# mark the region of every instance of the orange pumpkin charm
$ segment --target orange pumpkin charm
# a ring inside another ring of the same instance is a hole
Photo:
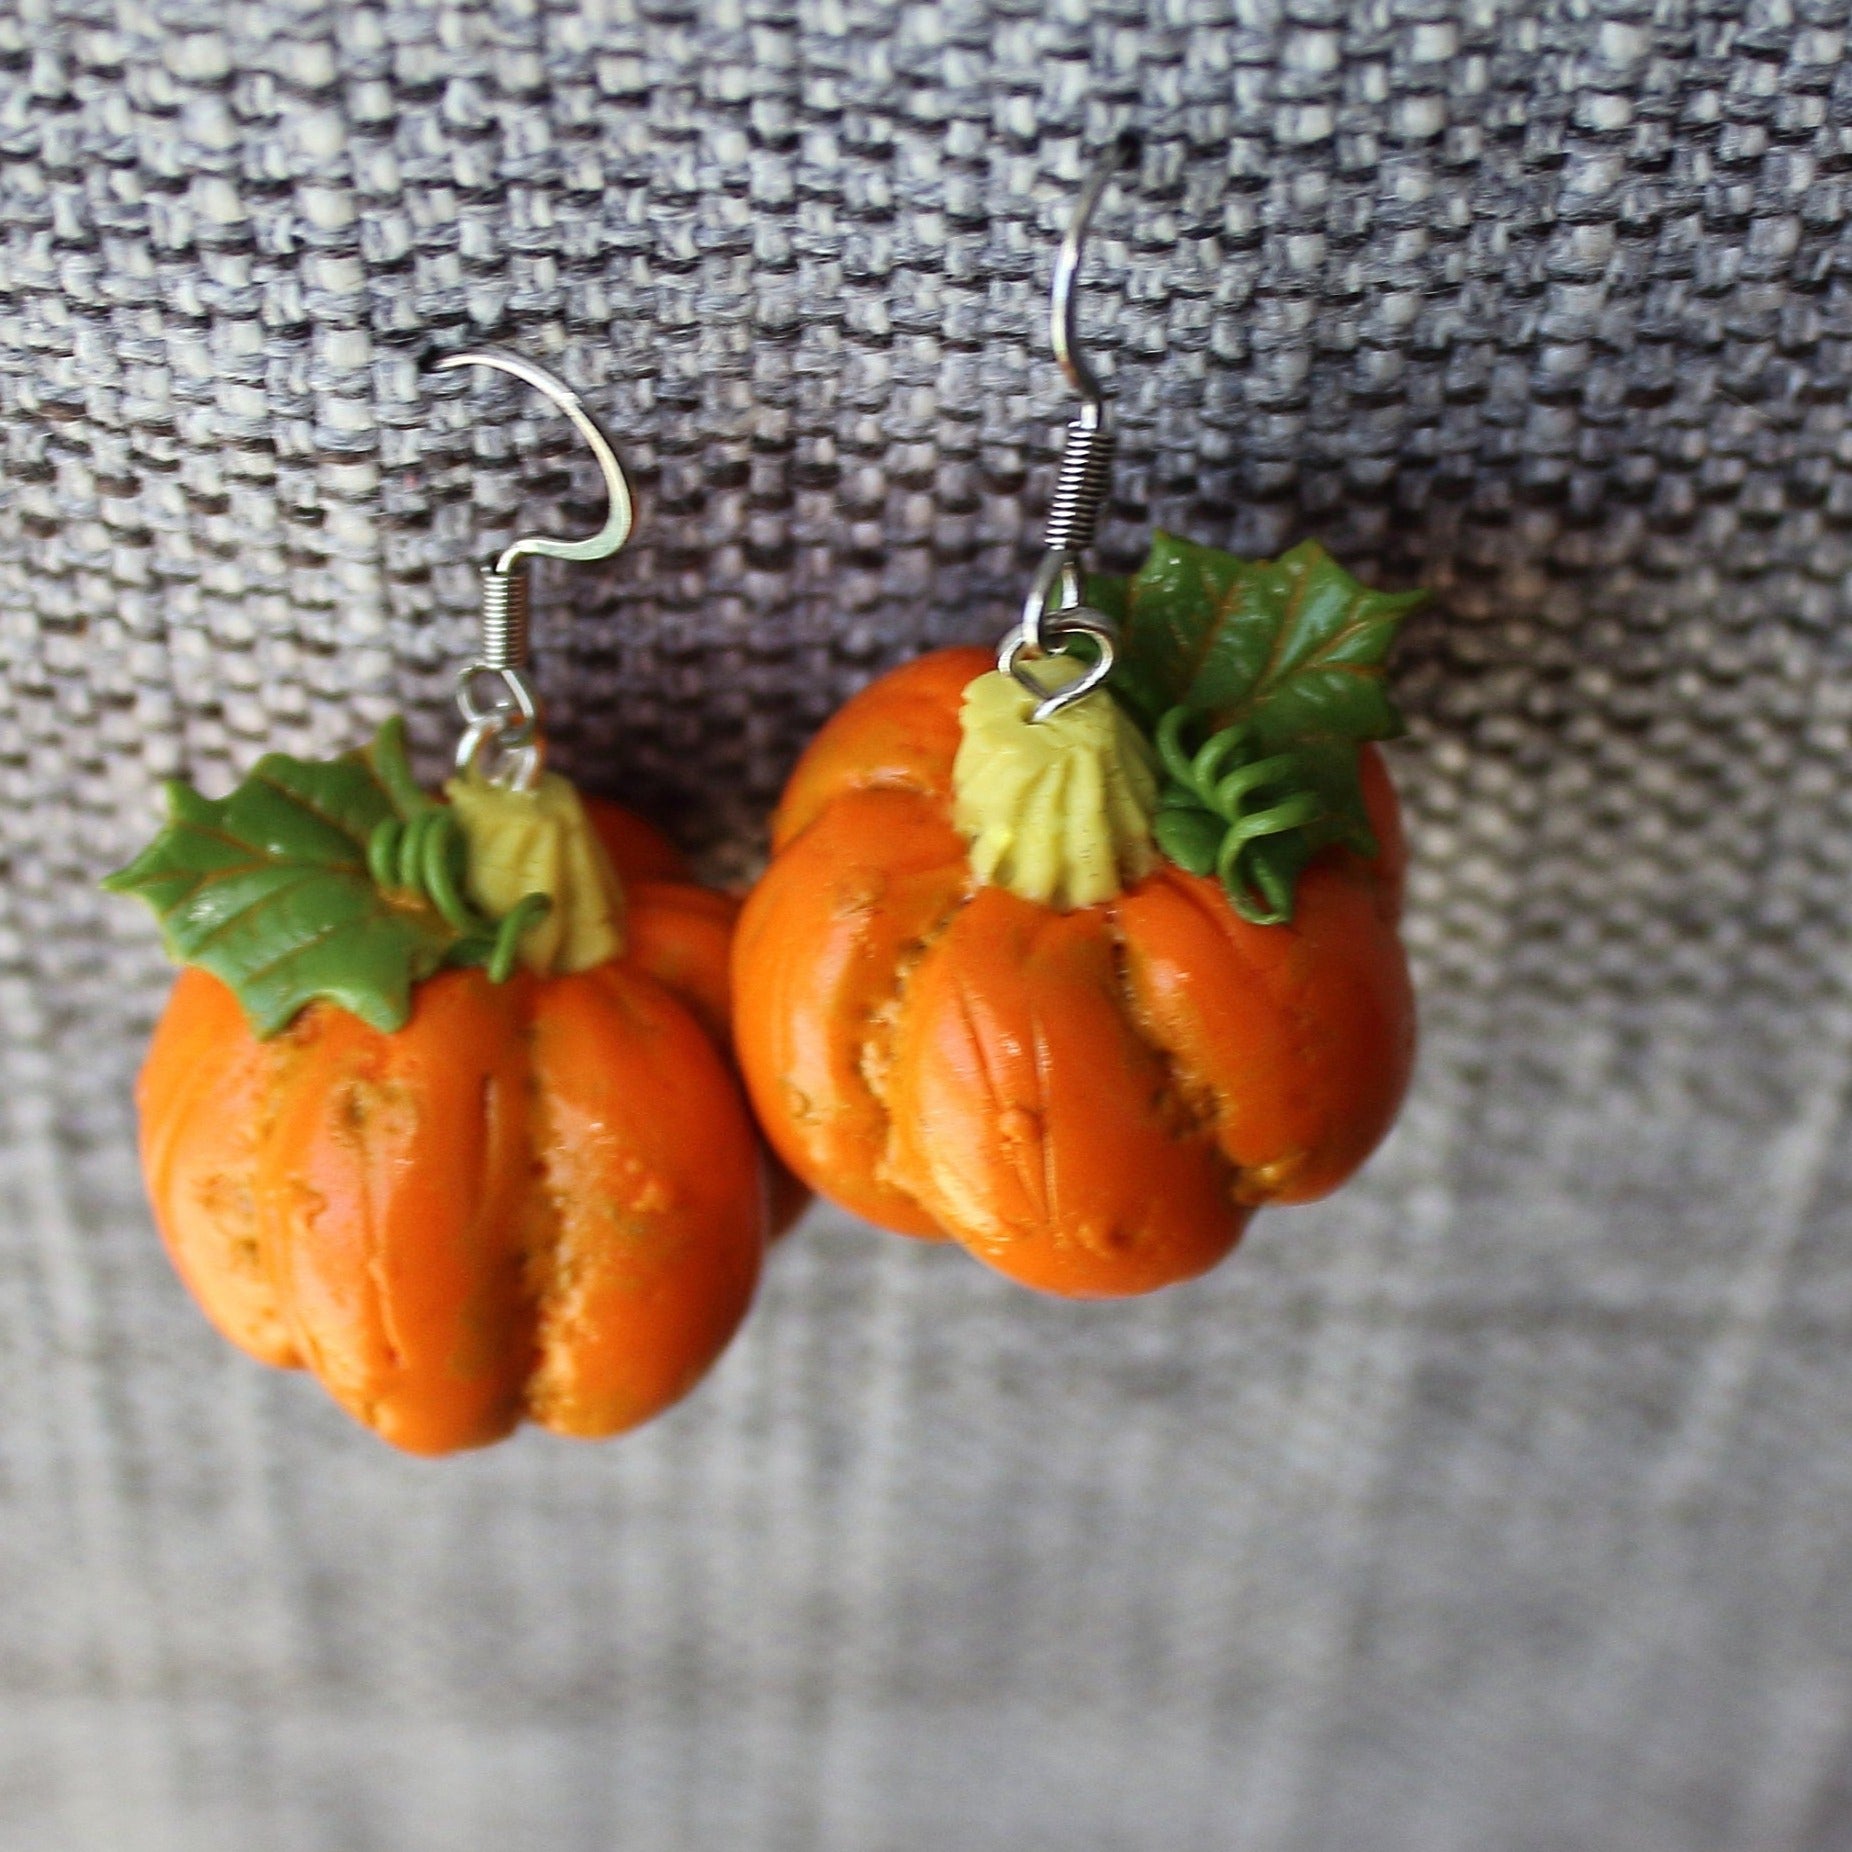
[[[950,1237],[1009,1278],[1066,1297],[1138,1294],[1203,1273],[1231,1250],[1256,1206],[1320,1197],[1360,1166],[1393,1121],[1411,1072],[1414,1002],[1397,930],[1404,853],[1395,797],[1378,753],[1356,741],[1394,730],[1378,665],[1408,598],[1368,592],[1314,547],[1255,564],[1162,536],[1133,581],[1092,580],[1090,602],[1118,620],[1119,660],[1109,683],[1043,729],[1031,718],[1051,678],[1020,689],[985,650],[950,649],[907,664],[866,689],[828,722],[796,767],[773,823],[773,860],[740,919],[733,964],[738,1056],[764,1131],[797,1175],[858,1214],[912,1236]]]
[[[691,884],[677,851],[645,823],[545,772],[541,703],[528,663],[528,561],[608,559],[630,534],[632,499],[608,435],[565,380],[524,356],[487,348],[445,357],[437,371],[477,368],[518,378],[569,418],[597,461],[608,499],[603,526],[584,540],[524,536],[483,565],[481,650],[457,681],[464,730],[443,802],[420,791],[407,764],[402,721],[388,721],[368,750],[317,763],[272,753],[223,801],[170,783],[168,824],[144,853],[104,884],[148,902],[181,973],[138,1086],[143,1169],[158,1225],[177,1270],[217,1328],[263,1363],[311,1370],[347,1412],[404,1450],[435,1455],[500,1439],[525,1417],[565,1435],[600,1438],[637,1426],[681,1398],[718,1358],[750,1305],[767,1236],[802,1205],[804,1192],[759,1145],[730,1057],[729,949],[736,904]]]
[[[267,1364],[310,1369],[345,1410],[402,1449],[433,1455],[498,1440],[525,1417],[568,1436],[606,1437],[644,1422],[685,1394],[717,1358],[749,1308],[768,1231],[766,1164],[731,1064],[727,1031],[732,900],[691,885],[673,847],[617,806],[585,802],[550,774],[535,794],[453,783],[448,806],[415,792],[394,726],[366,754],[316,766],[271,754],[232,798],[216,804],[172,787],[172,821],[153,847],[111,884],[150,900],[184,969],[157,1031],[139,1086],[143,1168],[160,1231],[181,1276],[220,1332]],[[520,887],[538,878],[542,905],[497,906],[492,863]]]

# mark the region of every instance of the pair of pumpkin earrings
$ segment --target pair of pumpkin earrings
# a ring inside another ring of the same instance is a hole
[[[512,373],[567,415],[600,461],[610,513],[591,540],[522,539],[483,569],[483,650],[458,678],[464,733],[441,797],[416,785],[396,719],[362,749],[324,763],[271,753],[222,801],[171,783],[167,826],[108,886],[146,900],[181,971],[139,1082],[142,1162],[157,1221],[177,1270],[218,1329],[264,1363],[310,1369],[345,1410],[403,1449],[436,1454],[498,1440],[526,1417],[560,1433],[599,1438],[639,1425],[683,1396],[717,1359],[748,1310],[766,1244],[814,1190],[901,1234],[954,1241],[1014,1281],[1077,1299],[1141,1294],[1204,1272],[1231,1250],[1256,1206],[1322,1196],[1362,1164],[1398,1110],[1413,1056],[1413,999],[1397,931],[1403,852],[1394,794],[1372,742],[1398,730],[1381,663],[1413,595],[1370,591],[1312,543],[1254,562],[1161,534],[1129,580],[1083,568],[1111,470],[1108,406],[1075,341],[1074,290],[1087,223],[1129,140],[1090,176],[1055,264],[1052,345],[1082,408],[1069,427],[1041,564],[1002,651],[943,649],[893,671],[846,704],[803,753],[772,821],[772,863],[744,903],[697,886],[664,836],[544,768],[540,707],[527,664],[527,560],[606,558],[628,537],[631,501],[610,442],[570,388],[534,363],[489,349],[440,361]]]

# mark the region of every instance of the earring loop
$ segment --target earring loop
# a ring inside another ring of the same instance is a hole
[[[519,538],[482,567],[481,639],[478,656],[458,673],[457,699],[466,728],[455,753],[458,772],[475,770],[510,788],[528,790],[538,782],[544,759],[539,696],[530,674],[528,562],[536,557],[583,563],[610,558],[627,542],[633,523],[633,497],[610,439],[578,395],[563,379],[541,364],[504,350],[484,347],[440,358],[434,370],[480,367],[503,372],[538,392],[569,419],[594,454],[607,494],[606,520],[596,534],[574,541],[541,534]],[[498,678],[501,694],[485,707],[475,699],[476,686],[485,675]]]
[[[1094,539],[1099,511],[1109,489],[1114,441],[1106,396],[1086,357],[1078,331],[1077,287],[1087,234],[1096,209],[1114,175],[1137,161],[1143,148],[1140,136],[1127,130],[1097,162],[1083,184],[1056,255],[1051,284],[1050,343],[1056,360],[1082,407],[1066,429],[1062,458],[1045,528],[1045,555],[1026,595],[1019,622],[999,648],[998,666],[1038,698],[1030,720],[1042,722],[1100,688],[1112,671],[1115,655],[1113,635],[1104,615],[1085,606],[1081,555]],[[1079,679],[1051,693],[1032,678],[1021,663],[1059,652],[1064,640],[1083,635],[1095,638],[1099,657]]]

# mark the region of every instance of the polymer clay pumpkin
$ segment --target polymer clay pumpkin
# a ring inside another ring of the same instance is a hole
[[[467,772],[435,803],[412,784],[396,722],[366,752],[319,764],[270,754],[232,796],[217,803],[170,786],[171,821],[147,852],[109,884],[147,899],[182,970],[138,1086],[143,1169],[158,1225],[177,1270],[218,1330],[264,1363],[310,1370],[348,1413],[406,1451],[435,1455],[500,1439],[525,1418],[568,1436],[607,1437],[645,1421],[687,1393],[720,1354],[750,1305],[768,1229],[768,1171],[728,1053],[728,953],[735,903],[690,884],[675,850],[639,819],[548,774],[531,790],[505,789]]]
[[[1011,1279],[1066,1297],[1140,1294],[1199,1274],[1227,1255],[1257,1206],[1321,1197],[1353,1174],[1390,1127],[1411,1074],[1413,997],[1397,930],[1404,854],[1395,796],[1372,739],[1397,730],[1380,663],[1411,596],[1370,592],[1312,545],[1256,563],[1160,535],[1143,570],[1130,581],[1091,580],[1089,602],[1116,621],[1120,658],[1106,686],[1038,724],[1038,695],[1079,677],[1085,661],[1051,655],[1010,676],[982,649],[946,649],[896,669],[849,702],[815,738],[790,779],[772,826],[773,861],[742,913],[733,960],[738,1056],[764,1131],[796,1174],[852,1211],[907,1235],[950,1238]]]

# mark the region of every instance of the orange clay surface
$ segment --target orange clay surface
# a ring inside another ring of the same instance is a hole
[[[830,720],[797,765],[773,823],[773,863],[744,908],[733,945],[734,1028],[741,1068],[767,1137],[798,1176],[855,1212],[907,1234],[950,1238],[1016,1281],[1067,1297],[1139,1294],[1199,1274],[1227,1255],[1258,1204],[1315,1199],[1344,1182],[1385,1135],[1406,1090],[1414,1048],[1414,1004],[1397,928],[1405,853],[1396,802],[1379,754],[1363,750],[1363,788],[1382,851],[1374,861],[1328,849],[1302,875],[1292,924],[1260,927],[1241,920],[1218,883],[1165,863],[1115,901],[1062,914],[975,883],[950,813],[963,688],[995,664],[989,651],[958,648],[924,656],[874,683]]]
[[[254,1039],[229,988],[197,968],[183,970],[157,1032],[139,1087],[143,1168],[163,1237],[182,1277],[220,1331],[265,1363],[311,1369],[343,1408],[400,1448],[433,1455],[497,1440],[525,1417],[569,1436],[605,1437],[644,1422],[686,1394],[720,1354],[748,1309],[768,1232],[768,1171],[727,1053],[728,957],[735,902],[689,884],[678,852],[647,825],[612,805],[585,801],[626,886],[628,944],[624,956],[581,974],[491,983],[480,970],[447,970],[418,985],[409,1023],[385,1035],[344,1010],[318,1002],[270,1042]],[[788,1182],[778,1189],[787,1214],[800,1198]]]

